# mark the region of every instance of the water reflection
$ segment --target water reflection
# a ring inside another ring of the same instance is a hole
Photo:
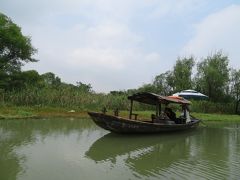
[[[239,139],[240,131],[238,125],[226,124],[219,127],[211,126],[207,128],[201,128],[196,131],[187,132],[175,134],[170,134],[147,136],[124,136],[112,134],[108,134],[94,142],[90,148],[85,154],[85,156],[93,160],[98,164],[103,164],[106,162],[111,162],[113,167],[121,163],[130,168],[136,178],[145,177],[167,178],[180,179],[237,179],[240,174],[237,168],[240,168],[240,143]]]
[[[155,135],[122,135],[112,134],[95,126],[89,119],[85,120],[81,119],[53,119],[41,120],[38,119],[34,120],[22,120],[0,121],[0,179],[17,179],[21,180],[36,179],[124,179],[238,179],[240,176],[240,123],[223,124],[225,123],[210,124],[207,128],[198,128],[197,130],[178,133]]]
[[[90,120],[74,119],[61,119],[52,119],[38,120],[40,119],[32,120],[0,120],[0,179],[17,179],[18,176],[22,174],[26,171],[26,165],[24,165],[29,155],[24,155],[18,152],[18,148],[30,146],[40,141],[44,142],[43,141],[51,135],[57,138],[59,135],[63,135],[67,136],[75,131],[79,133],[86,133],[86,136],[90,135],[92,130],[96,128],[93,124],[88,121]]]
[[[135,172],[139,174],[147,176],[156,172],[160,169],[167,168],[182,159],[186,159],[189,155],[191,139],[195,132],[184,132],[180,134],[173,134],[151,135],[145,136],[141,135],[129,136],[125,136],[113,134],[108,134],[97,140],[90,148],[86,153],[86,156],[98,163],[106,161],[110,161],[114,164],[120,156],[124,159],[124,163]]]

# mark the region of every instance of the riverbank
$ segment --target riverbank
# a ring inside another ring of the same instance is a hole
[[[37,118],[58,117],[69,117],[84,118],[88,118],[87,110],[74,109],[46,107],[9,107],[3,106],[5,107],[0,107],[0,119],[18,119]],[[193,113],[192,114],[192,115],[204,121],[239,121],[240,123],[240,115],[218,114]],[[139,114],[139,118],[142,119],[147,119],[154,113],[150,111],[136,111],[133,113]],[[124,117],[128,117],[128,111],[121,111],[120,110],[119,115]],[[107,114],[113,114],[113,110],[108,110]]]
[[[5,107],[0,107],[0,119],[20,119],[37,118],[56,117],[70,117],[87,118],[88,116],[87,111],[71,109],[60,108],[56,108],[50,107],[52,108],[46,107],[7,107],[3,106]]]

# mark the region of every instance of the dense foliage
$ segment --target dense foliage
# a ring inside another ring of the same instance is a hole
[[[36,60],[32,56],[36,51],[36,49],[32,47],[30,38],[22,34],[20,27],[19,27],[11,21],[11,19],[6,16],[5,15],[0,13],[0,88],[7,90],[17,86],[19,84],[15,84],[15,81],[19,81],[18,80],[22,74],[20,73],[21,69],[21,65],[22,66],[24,62],[36,62]]]
[[[173,70],[173,78],[172,76],[173,81],[172,83],[173,91],[176,92],[186,89],[192,89],[193,85],[192,76],[192,70],[195,63],[194,58],[192,57],[188,58],[184,58],[182,59],[178,58],[178,60],[177,60]]]
[[[208,57],[198,64],[197,68],[198,68],[196,80],[196,88],[202,92],[208,95],[211,100],[216,102],[225,100],[225,96],[228,94],[229,80],[229,74],[230,70],[228,66],[228,61],[229,63],[228,57],[224,55],[220,52],[216,52],[218,53],[211,55],[213,56],[208,56]]]

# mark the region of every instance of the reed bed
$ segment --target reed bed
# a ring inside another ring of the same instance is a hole
[[[91,110],[97,111],[101,111],[105,106],[105,108],[113,110],[117,108],[120,110],[129,110],[130,103],[127,98],[128,94],[110,94],[98,93],[82,91],[78,89],[74,88],[32,88],[30,87],[23,90],[13,91],[6,92],[0,91],[0,106],[15,106],[38,107],[50,107],[59,108],[76,109],[84,111]],[[206,101],[192,101],[191,111],[193,112],[204,113],[233,114],[235,109],[234,107],[234,103],[217,103]],[[137,103],[134,103],[134,110],[141,111],[154,110],[154,107],[141,104]]]

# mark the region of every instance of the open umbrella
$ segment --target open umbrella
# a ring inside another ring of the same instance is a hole
[[[202,100],[207,100],[208,98],[209,97],[201,93],[194,90],[190,90],[190,89],[188,90],[184,90],[180,92],[173,94],[173,96],[178,96],[182,97],[186,99]]]

